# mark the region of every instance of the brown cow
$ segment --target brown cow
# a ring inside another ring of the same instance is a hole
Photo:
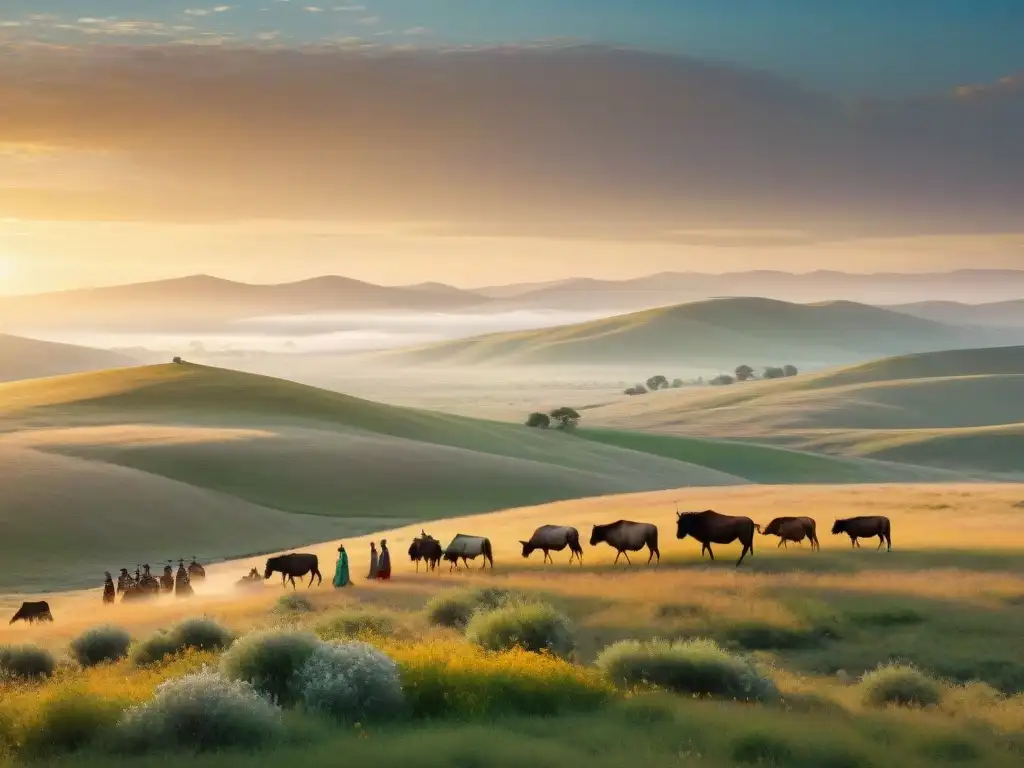
[[[763,535],[777,535],[780,540],[777,548],[786,545],[789,540],[799,544],[806,537],[810,542],[812,550],[816,548],[820,551],[820,546],[816,534],[816,523],[814,519],[809,517],[780,517],[772,520],[762,531]]]
[[[689,535],[702,544],[702,557],[705,549],[714,561],[714,556],[711,547],[711,543],[726,544],[739,540],[742,545],[741,555],[736,565],[740,565],[748,552],[754,555],[753,538],[755,530],[760,532],[761,528],[748,517],[724,515],[711,510],[700,512],[677,513],[677,539],[683,539]]]

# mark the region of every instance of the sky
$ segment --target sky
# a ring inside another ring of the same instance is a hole
[[[1024,4],[1016,0],[514,0],[236,0],[222,4],[172,0],[3,0],[0,4],[0,294],[140,280],[196,272],[267,282],[333,272],[390,284],[434,279],[464,286],[573,276],[624,277],[667,269],[935,269],[1024,266],[1019,234],[1024,202]]]

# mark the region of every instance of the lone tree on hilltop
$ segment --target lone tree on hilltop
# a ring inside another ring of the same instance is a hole
[[[786,365],[783,367],[784,375],[787,377],[792,377],[798,375],[798,370],[795,366],[791,365]]]
[[[558,422],[558,429],[570,430],[576,427],[581,417],[579,413],[573,409],[568,407],[561,407],[552,411],[549,415],[552,421]]]
[[[667,388],[669,385],[667,378],[662,375],[656,375],[649,378],[646,382],[647,388],[652,391],[656,391],[662,389]]]
[[[172,359],[173,364],[183,364],[184,360],[179,356],[177,356]]]
[[[550,417],[546,414],[539,412],[534,412],[529,415],[525,425],[534,428],[540,428],[545,429],[550,426]]]
[[[738,366],[735,370],[735,379],[740,382],[747,381],[754,378],[755,370],[746,364]]]

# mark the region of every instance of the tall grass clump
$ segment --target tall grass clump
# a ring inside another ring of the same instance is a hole
[[[616,643],[604,649],[597,659],[597,666],[616,684],[628,687],[650,686],[693,695],[719,697],[742,701],[764,701],[777,699],[778,692],[773,682],[758,671],[749,661],[729,653],[711,640],[699,639],[675,642],[657,640],[646,642],[627,640]]]
[[[514,715],[531,715],[544,716],[596,708],[609,700],[614,690],[596,671],[578,667],[550,654],[537,654],[518,648],[501,652],[490,652],[474,645],[436,639],[425,643],[386,642],[384,649],[398,664],[401,674],[402,689],[411,715],[418,718],[438,719],[443,718],[467,719]]]
[[[465,629],[476,612],[497,609],[515,597],[509,590],[492,587],[473,590],[455,590],[435,595],[426,605],[428,620],[435,625],[460,630]]]
[[[293,592],[285,595],[278,599],[274,607],[276,613],[288,615],[310,613],[315,612],[316,608],[308,597]]]
[[[575,640],[569,620],[555,608],[545,603],[523,602],[510,602],[497,609],[476,613],[465,630],[467,639],[487,650],[495,651],[508,650],[517,647],[534,652],[547,652],[563,657],[569,656],[575,647]]]
[[[43,700],[25,732],[22,750],[25,755],[41,757],[73,752],[95,745],[104,740],[112,733],[123,711],[122,702],[101,696],[91,695],[73,686],[59,689],[56,694],[48,697]]]
[[[404,710],[404,699],[397,665],[390,657],[370,645],[363,643],[336,644],[321,643],[297,672],[297,683],[305,709],[322,714],[340,722],[354,723],[397,718]]]
[[[100,626],[88,630],[74,639],[70,644],[71,656],[83,667],[91,667],[103,663],[113,663],[127,657],[131,642],[131,638],[128,632],[121,628],[113,626]]]
[[[0,647],[0,678],[7,677],[18,679],[31,679],[48,677],[53,674],[55,666],[55,659],[50,652],[37,646],[29,645],[7,646]]]
[[[282,732],[281,711],[261,696],[246,682],[226,679],[212,670],[205,670],[160,684],[151,702],[129,709],[119,721],[116,745],[120,750],[137,753],[166,751],[175,749],[201,752],[229,748],[257,749],[276,739]]]
[[[864,675],[860,684],[862,700],[866,706],[875,707],[897,706],[910,707],[923,707],[936,706],[941,702],[943,689],[939,682],[911,666],[894,664],[877,667],[878,668]]]
[[[303,698],[298,674],[321,645],[321,641],[313,634],[295,631],[270,630],[251,633],[237,640],[222,657],[220,667],[223,674],[229,678],[250,684],[260,693],[268,696],[281,706],[295,705]]]
[[[233,633],[210,619],[196,618],[183,621],[168,630],[159,630],[131,649],[131,661],[138,666],[145,666],[161,662],[165,658],[189,650],[205,652],[222,650],[232,643]]]
[[[316,625],[316,633],[323,639],[328,641],[350,639],[364,637],[388,637],[394,633],[394,622],[388,617],[360,610],[348,610],[331,614]]]

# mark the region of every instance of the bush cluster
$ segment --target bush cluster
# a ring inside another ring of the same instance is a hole
[[[403,712],[405,703],[397,665],[392,659],[370,645],[363,643],[337,644],[321,643],[298,671],[296,679],[303,703],[307,709],[330,717],[338,721],[351,723],[395,718]]]
[[[0,647],[0,678],[7,677],[22,679],[42,678],[52,675],[55,667],[55,659],[49,651],[32,645],[23,645],[19,646],[6,646]]]
[[[296,704],[301,697],[297,674],[322,643],[317,637],[307,632],[271,630],[251,633],[237,640],[221,659],[220,669],[228,678],[246,682],[278,704],[284,706]]]
[[[496,651],[508,650],[517,647],[534,652],[545,652],[566,658],[574,649],[575,643],[572,629],[568,619],[554,607],[543,603],[512,601],[496,609],[475,613],[466,630],[467,639],[487,650]]]
[[[316,625],[316,632],[323,640],[339,640],[363,637],[386,637],[394,634],[394,624],[390,618],[365,611],[351,610],[332,614]]]
[[[695,695],[719,697],[743,701],[766,701],[778,698],[778,692],[771,680],[764,676],[749,662],[724,650],[711,640],[699,639],[679,642],[659,641],[642,642],[633,640],[621,641],[603,650],[596,663],[614,683],[628,687],[649,686]]]
[[[880,667],[864,675],[860,683],[862,698],[865,705],[875,707],[895,706],[914,707],[936,706],[941,702],[943,690],[940,683],[912,666],[893,664]]]
[[[184,620],[169,630],[160,630],[131,649],[131,661],[139,667],[158,663],[168,657],[186,650],[209,651],[218,651],[230,645],[233,639],[233,633],[212,620],[201,618]]]
[[[294,593],[290,593],[279,598],[275,605],[274,611],[281,614],[302,614],[315,612],[316,608],[308,597]]]
[[[87,668],[103,663],[112,663],[127,657],[131,642],[131,638],[128,632],[121,628],[113,626],[100,626],[88,630],[73,640],[70,645],[71,656],[82,666]]]
[[[474,614],[480,611],[493,610],[518,597],[514,593],[498,588],[489,587],[475,590],[460,590],[444,592],[434,596],[427,604],[426,608],[428,619],[433,625],[463,630],[467,627]]]

